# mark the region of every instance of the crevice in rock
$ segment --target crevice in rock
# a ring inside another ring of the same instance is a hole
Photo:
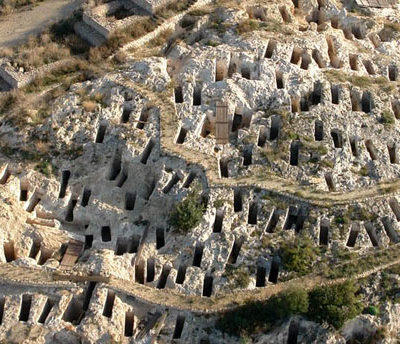
[[[315,127],[314,134],[315,141],[322,141],[323,139],[323,122],[319,120],[316,120],[314,126]]]
[[[176,321],[175,327],[173,335],[173,339],[180,339],[182,334],[185,322],[185,316],[181,315],[178,315]]]
[[[58,198],[62,199],[63,198],[65,197],[66,191],[68,184],[69,179],[71,174],[69,170],[66,170],[62,171],[61,181],[60,185],[60,189]]]
[[[158,227],[156,230],[156,249],[158,250],[165,246],[165,233],[164,228]]]
[[[38,323],[44,324],[49,315],[49,314],[53,307],[55,303],[52,299],[49,298],[48,297],[44,306],[41,314],[39,320],[38,318]]]
[[[90,197],[91,197],[91,190],[85,187],[83,191],[82,199],[81,204],[82,207],[86,207],[88,205]]]
[[[113,310],[115,299],[115,292],[108,290],[106,299],[103,310],[103,316],[110,318],[112,317]]]
[[[236,264],[244,239],[242,238],[236,238],[236,236],[227,262],[229,264]]]
[[[279,220],[280,216],[279,211],[278,209],[274,209],[269,218],[266,228],[266,232],[268,233],[272,233],[274,232]]]
[[[146,282],[149,283],[154,281],[155,275],[155,260],[154,258],[150,258],[148,259],[147,260],[147,267]]]
[[[32,295],[28,294],[23,294],[22,297],[21,305],[20,306],[19,321],[26,322],[28,321],[31,307],[32,301]]]
[[[248,220],[248,224],[252,225],[256,225],[257,223],[258,210],[258,206],[257,202],[254,201],[250,203],[249,207]]]
[[[157,286],[158,289],[164,289],[166,285],[169,274],[171,270],[172,269],[168,266],[164,265],[162,269],[162,270]]]
[[[325,218],[321,220],[320,225],[320,229],[319,244],[322,245],[328,245],[329,239],[330,223],[329,219]]]
[[[397,221],[400,221],[400,206],[396,198],[392,197],[394,198],[390,198],[388,202],[390,207],[393,212],[395,216]]]
[[[212,293],[213,285],[213,277],[210,275],[206,274],[204,277],[203,288],[202,296],[205,297],[211,297]]]
[[[68,306],[63,315],[62,319],[65,321],[75,325],[79,324],[80,321],[83,314],[83,309],[82,304],[75,295],[71,300]]]
[[[178,271],[175,283],[178,284],[183,284],[185,280],[186,273],[186,269],[187,269],[186,265],[181,264],[178,269]]]
[[[126,192],[125,195],[125,210],[129,211],[133,211],[135,206],[136,200],[136,192]]]
[[[268,43],[265,54],[265,58],[269,58],[268,59],[272,58],[273,55],[276,49],[277,45],[277,41],[271,39]]]
[[[377,160],[377,152],[375,146],[373,145],[372,140],[368,139],[369,140],[365,140],[365,145],[370,156],[371,160]]]
[[[105,124],[100,124],[98,128],[95,140],[95,143],[103,143],[107,127],[107,125]]]
[[[196,244],[193,261],[193,263],[192,265],[197,267],[201,267],[201,263],[203,254],[204,247],[201,243],[197,243],[199,244]]]
[[[101,229],[101,237],[103,242],[110,242],[111,240],[111,228],[108,226],[102,226]]]
[[[299,157],[300,141],[293,141],[290,146],[290,165],[293,166],[298,166],[299,162]]]
[[[257,266],[256,281],[256,287],[265,287],[266,272],[266,268],[263,266]]]
[[[273,283],[276,284],[278,280],[279,268],[279,262],[274,258],[271,263],[271,267],[268,279],[268,281]]]
[[[124,336],[127,337],[131,337],[133,336],[134,328],[134,313],[130,311],[127,311],[125,314],[124,332]]]
[[[141,112],[136,128],[141,130],[144,129],[145,124],[147,124],[149,116],[149,110],[148,108],[144,108]]]
[[[376,247],[380,246],[379,245],[379,243],[375,228],[374,227],[371,222],[365,222],[364,225],[365,228],[373,246]]]

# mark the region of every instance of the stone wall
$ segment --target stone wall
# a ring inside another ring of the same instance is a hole
[[[169,2],[172,2],[172,0],[131,0],[135,5],[139,6],[147,11],[151,13],[154,13],[155,10],[160,7],[163,6]]]
[[[0,77],[6,81],[12,88],[17,88],[18,86],[18,78],[15,72],[11,71],[9,67],[7,66],[0,66]]]
[[[121,29],[132,24],[136,21],[143,17],[142,16],[134,14],[130,16],[123,19],[117,20],[107,17],[107,15],[111,15],[121,8],[125,8],[125,4],[121,1],[112,1],[112,2],[89,9],[84,12],[82,17],[83,23],[87,25],[96,32],[107,40],[112,33],[119,29]]]
[[[120,49],[123,51],[127,51],[127,50],[136,48],[145,44],[156,37],[162,32],[166,30],[173,29],[180,20],[189,12],[196,8],[206,5],[210,4],[213,0],[201,0],[197,2],[187,10],[169,19],[153,31],[142,37],[134,41],[128,43]]]
[[[84,23],[88,25],[98,32],[100,34],[106,38],[108,38],[110,34],[110,31],[100,23],[93,17],[86,13],[83,13],[83,14],[82,18]]]
[[[58,61],[40,67],[27,73],[17,72],[11,66],[7,65],[0,66],[0,77],[4,79],[7,83],[11,85],[12,88],[19,88],[27,85],[33,81],[37,77],[42,76],[56,68],[64,65],[72,61],[69,59],[66,59]]]

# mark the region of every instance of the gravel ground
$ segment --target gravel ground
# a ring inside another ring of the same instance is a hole
[[[51,0],[49,1],[45,1],[31,8],[22,11],[16,12],[4,17],[0,17],[0,47],[13,46],[27,39],[28,35],[39,33],[48,26],[53,23],[69,16],[85,1],[83,0]]]

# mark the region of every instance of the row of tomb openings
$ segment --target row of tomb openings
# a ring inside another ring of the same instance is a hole
[[[290,206],[284,224],[283,229],[290,229],[294,227],[297,233],[302,229],[306,216],[306,210]],[[136,253],[140,243],[140,236],[136,235],[129,240],[125,238],[118,238],[115,250],[115,255],[121,255],[125,253]],[[38,265],[42,265],[53,255],[53,251],[43,247],[39,241],[34,241],[32,244],[29,257],[37,260]],[[223,228],[224,208],[217,208],[213,228],[213,233],[221,233]],[[273,233],[280,217],[280,211],[276,208],[270,215],[265,230],[268,233]],[[391,241],[395,243],[398,242],[398,235],[387,217],[383,217],[382,223],[387,234]],[[227,262],[233,265],[236,261],[243,243],[243,239],[236,239]],[[5,257],[7,262],[11,262],[17,258],[13,242],[5,242],[3,246]],[[328,240],[329,224],[326,219],[322,219],[320,227],[320,244],[327,245]],[[257,224],[257,219],[258,207],[256,202],[252,202],[249,207],[248,223],[252,225]],[[156,228],[156,249],[158,250],[165,246],[165,230],[161,228]],[[239,212],[243,210],[242,195],[240,190],[235,190],[234,195],[234,211]],[[204,246],[196,246],[192,265],[200,268]],[[400,219],[400,206],[395,198],[390,198],[389,205],[399,222]],[[101,237],[103,242],[107,242],[111,241],[111,229],[108,225],[101,228]],[[378,246],[375,231],[368,222],[365,226],[368,233],[374,246]],[[358,233],[357,224],[355,224],[351,231],[347,245],[351,247],[356,238],[354,233]],[[85,238],[85,249],[91,248],[93,240],[93,235],[87,235]]]
[[[52,251],[42,247],[40,242],[33,242],[29,257],[33,258],[37,258],[40,252],[38,263],[40,265],[44,264],[47,259],[52,255]],[[117,246],[116,250],[117,254],[121,254],[127,251],[132,253],[136,251],[139,243],[139,238],[133,238],[129,247],[125,240],[117,241]],[[217,209],[213,229],[213,233],[221,233],[223,225],[224,208]],[[257,224],[258,207],[256,202],[252,202],[249,206],[248,220],[248,224],[253,225]],[[15,250],[12,242],[4,243],[4,250],[7,262],[15,260]],[[165,239],[164,228],[156,228],[156,246],[158,250],[165,245]],[[234,190],[234,211],[238,212],[243,210],[242,197],[240,190]],[[101,237],[103,242],[107,242],[111,241],[111,229],[108,225],[101,228]],[[400,219],[400,208],[396,200],[393,198],[389,200],[389,204],[397,219]],[[277,213],[275,210],[271,215],[267,228],[267,232],[272,232],[272,224],[277,222]],[[297,208],[289,208],[285,226],[286,229],[291,228],[290,220]],[[388,221],[384,219],[384,226],[388,233],[389,237],[394,241],[396,240],[393,235],[389,234],[393,232]],[[366,144],[367,148],[371,155],[371,158],[376,158],[376,154],[369,140]],[[86,240],[86,247],[91,245],[94,237],[89,235]],[[340,146],[341,141],[339,135],[334,139],[336,147]],[[326,177],[328,185],[332,184],[332,177],[328,175]],[[62,181],[69,177],[69,173],[62,173]],[[390,161],[397,161],[395,155]],[[6,180],[3,176],[2,180],[5,184]],[[316,123],[316,129],[321,123]],[[64,186],[60,187],[60,193]],[[33,203],[34,205],[38,200],[36,199]],[[84,195],[89,193],[84,191]],[[389,155],[393,156],[393,152]],[[334,133],[331,134],[334,138]],[[124,246],[127,246],[125,250]]]
[[[355,38],[360,40],[366,38],[366,26],[361,23],[354,23],[350,26],[341,26],[339,22],[339,17],[335,17],[330,20],[332,28],[338,29],[342,30],[346,39],[351,40]],[[321,25],[329,21],[326,16],[325,9],[325,3],[322,1],[318,1],[318,6],[306,19],[308,23],[314,22],[319,25]],[[263,21],[267,21],[266,9],[259,7],[254,7],[256,8],[247,9],[250,19],[257,19]],[[281,6],[278,8],[284,23],[291,23],[292,21],[291,15],[285,6]],[[384,28],[377,34],[381,42],[388,42],[391,40],[390,35]],[[370,38],[376,48],[380,46],[378,39],[374,35],[370,35]],[[302,7],[300,0],[292,0],[294,7],[298,9]],[[303,31],[307,30],[307,27],[300,27],[298,30]]]
[[[141,111],[140,118],[134,122],[137,122],[136,127],[138,129],[144,129],[146,123],[148,123],[150,109],[146,108]],[[104,123],[100,123],[96,133],[95,139],[94,143],[103,143],[107,129],[107,123],[102,122]],[[121,123],[128,123],[130,119],[131,113],[132,115],[132,110],[126,107],[127,108],[124,108],[120,119]]]
[[[295,227],[298,232],[302,227],[306,218],[304,211],[299,210],[295,207],[291,206],[288,211],[287,217],[284,225],[284,229]],[[381,219],[385,231],[392,243],[399,243],[399,236],[390,221],[389,217],[386,216]],[[330,224],[328,219],[324,218],[320,221],[320,226],[319,245],[328,245],[329,238]],[[237,260],[243,242],[243,238],[236,238],[227,261],[228,264],[235,264]],[[374,226],[369,222],[365,222],[364,226],[374,248],[380,245]],[[346,245],[353,248],[360,231],[360,227],[359,223],[354,223],[351,228]],[[202,243],[198,243],[195,248],[192,265],[200,268],[204,250],[204,247]],[[135,276],[136,282],[144,284],[144,261],[140,260],[135,266]],[[4,243],[4,251],[7,262],[15,260],[16,256],[15,250],[12,242]],[[151,258],[147,260],[147,271],[146,282],[153,282],[155,275],[155,259]],[[270,216],[265,232],[272,233],[279,220],[279,214],[276,209]],[[157,288],[164,289],[171,269],[169,266],[164,266],[161,273],[157,286]],[[211,275],[205,275],[203,292],[203,296],[211,296],[213,279]],[[269,279],[270,282],[276,283],[279,269],[279,263],[274,259],[271,264],[271,269]],[[260,287],[265,285],[265,267],[260,266],[257,271],[257,281],[256,285]],[[186,265],[180,265],[178,271],[176,282],[178,284],[183,284],[185,279],[186,271]],[[398,219],[400,219],[400,207],[396,199],[393,198],[389,200],[389,204]],[[139,238],[135,237],[133,243],[131,252],[136,252],[139,245]],[[33,244],[31,250],[30,257],[35,257],[38,253],[38,249],[37,244]],[[157,240],[158,243],[164,244],[164,236]],[[46,260],[51,257],[52,252],[49,252]],[[103,315],[107,316],[108,312]],[[121,255],[121,252],[116,253]]]
[[[291,97],[291,112],[294,113],[306,112],[310,111],[311,106],[318,105],[321,101],[322,94],[322,90],[318,82],[314,87],[314,91],[309,95],[302,96],[301,98],[295,97]],[[368,91],[364,91],[361,96],[355,91],[350,91],[351,111],[361,111],[365,113],[370,113],[374,107],[373,99],[371,93]],[[340,101],[340,93],[341,87],[338,85],[331,85],[331,100],[332,104],[338,105]],[[392,100],[392,108],[394,113],[396,117],[400,116],[398,108],[399,108],[398,102]]]
[[[320,51],[316,49],[312,51],[311,56],[303,49],[294,46],[290,59],[290,63],[300,66],[301,69],[307,70],[313,59],[320,69],[327,68],[327,64],[324,60]],[[366,59],[361,59],[357,54],[349,54],[349,65],[351,70],[356,71],[361,71],[363,66],[369,75],[376,75],[376,71],[373,62]],[[238,72],[238,66],[232,59],[228,67],[221,61],[216,61],[215,78],[215,82],[222,81],[226,78],[231,78],[233,74]],[[332,38],[328,36],[327,40],[328,46],[328,53],[332,67],[337,68],[341,68],[345,65],[338,57]],[[193,90],[192,99],[192,106],[198,106],[202,105],[202,93],[203,83],[197,82]],[[397,81],[399,77],[399,71],[396,65],[392,64],[387,66],[387,78],[391,81]],[[181,85],[174,88],[174,98],[176,104],[184,103],[183,89]],[[264,56],[266,58],[272,58],[274,52],[277,46],[277,42],[271,39],[266,49]],[[252,79],[252,74],[249,66],[243,64],[240,68],[240,72],[243,78],[250,80]],[[278,70],[275,72],[276,80],[277,89],[285,88],[283,78],[283,73]]]
[[[30,250],[29,257],[36,259],[39,254],[38,264],[41,265],[45,263],[47,259],[51,256],[53,252],[41,246],[41,242],[34,241]],[[125,250],[124,245],[127,245],[126,250],[132,253],[136,251],[139,243],[139,238],[132,238],[129,248],[125,240],[117,241],[116,254],[122,254]],[[224,208],[217,209],[213,228],[213,233],[221,233],[223,226]],[[253,225],[257,225],[258,206],[256,202],[251,202],[249,206],[248,220],[248,224]],[[14,260],[16,256],[14,246],[12,242],[4,243],[4,250],[7,262]],[[234,211],[238,212],[243,210],[242,195],[239,189],[234,191]],[[156,228],[156,246],[158,250],[165,245],[165,239],[164,228]],[[284,228],[290,229],[294,222],[291,222],[295,212],[302,213],[294,207],[288,209],[288,214]],[[107,242],[111,241],[111,229],[108,225],[101,228],[101,237],[103,242]],[[395,199],[391,197],[389,204],[397,219],[400,220],[400,207]],[[272,224],[277,222],[277,218],[278,214],[275,210],[271,215],[267,227],[267,232],[273,232]],[[388,220],[383,220],[384,227],[392,241],[397,240],[393,234],[395,232],[390,227]],[[376,158],[376,154],[371,143],[367,140],[366,145],[372,159]],[[304,221],[304,216],[299,216],[301,225],[296,224],[296,231],[300,230]],[[86,247],[91,245],[94,236],[87,236],[86,243]],[[69,178],[69,173],[62,172],[62,180]],[[339,146],[341,141],[339,136],[333,141],[336,141],[335,146]],[[328,185],[332,183],[332,176],[326,176]],[[3,184],[8,180],[3,177],[2,177]],[[31,203],[36,204],[37,199]],[[64,186],[60,187],[60,193]],[[398,160],[391,157],[391,160]],[[297,216],[294,221],[298,221]],[[6,175],[10,173],[5,172]],[[321,124],[316,125],[316,127]]]
[[[320,103],[321,99],[321,90],[317,88],[311,93],[311,95],[300,98],[291,98],[291,111],[294,113],[306,112],[310,110],[310,105],[316,105]],[[352,111],[361,111],[368,113],[372,111],[373,107],[373,101],[370,92],[364,91],[361,97],[356,92],[351,92],[351,97]],[[235,132],[239,129],[249,127],[251,120],[250,116],[245,117],[242,113],[235,112],[231,126],[231,131]],[[270,140],[278,139],[281,124],[281,120],[280,116],[274,115],[271,118]],[[176,144],[183,144],[188,134],[188,130],[182,126],[179,130],[176,140]],[[262,147],[265,143],[267,139],[267,129],[262,127],[259,134],[258,145]],[[337,85],[331,87],[333,105],[334,104],[339,104],[339,86]],[[392,109],[396,119],[400,119],[400,101],[392,100]],[[208,124],[206,120],[203,126],[202,133],[201,132],[202,137],[207,137],[210,131],[206,128]],[[323,139],[318,139],[321,135],[315,134],[316,140],[320,141]],[[322,127],[316,127],[316,130],[322,131]]]
[[[289,208],[287,218],[285,222],[284,228],[289,229],[295,224],[296,232],[301,229],[305,219],[304,215],[294,207]],[[41,246],[40,242],[33,242],[29,256],[36,259],[39,255],[38,265],[43,265],[47,259],[51,257],[53,251],[47,249]],[[127,252],[136,253],[140,238],[133,237],[129,246],[126,243],[126,239],[117,241],[116,254],[119,255]],[[388,236],[392,242],[398,242],[398,236],[387,217],[382,219],[383,225]],[[213,232],[217,233],[222,232],[224,211],[223,209],[217,209],[215,221],[213,227]],[[15,260],[16,256],[14,246],[12,242],[4,243],[4,251],[7,262]],[[256,203],[252,202],[249,207],[248,224],[257,224],[257,216],[258,208]],[[242,211],[243,207],[242,200],[242,196],[240,190],[235,190],[234,195],[234,208],[235,212]],[[327,244],[327,240],[329,228],[325,220],[321,223],[320,230],[320,244]],[[272,232],[279,219],[279,215],[276,209],[271,215],[266,228],[266,232]],[[242,242],[235,240],[231,254],[228,261],[232,263],[236,262]],[[156,231],[156,246],[158,250],[165,245],[164,229],[158,228]],[[395,198],[389,199],[389,204],[397,219],[400,220],[400,207]],[[106,242],[111,241],[111,230],[109,226],[102,226],[101,231],[102,241]],[[347,246],[353,246],[359,230],[356,223],[351,230]],[[365,226],[368,234],[374,246],[379,245],[373,228],[367,223]],[[195,266],[200,266],[202,254],[202,247],[196,247],[193,264]],[[85,247],[90,248],[93,240],[93,236],[89,234],[86,238]]]
[[[289,164],[292,166],[299,166],[299,159],[300,155],[301,141],[297,140],[290,143],[290,149]],[[331,132],[332,139],[335,148],[344,148],[344,140],[340,130],[333,129]],[[398,164],[399,162],[395,143],[390,141],[387,145],[390,164]],[[378,160],[378,151],[370,138],[364,141],[368,153],[372,161]],[[221,178],[230,178],[228,166],[229,161],[226,157],[219,160],[219,170]],[[350,148],[354,157],[360,157],[360,149],[358,144],[361,140],[355,137],[350,137]],[[252,164],[252,148],[247,147],[243,152],[243,166],[248,166]],[[258,145],[264,146],[266,141],[264,132],[260,132],[258,143]],[[316,131],[316,138],[319,140],[321,136],[319,124],[317,124]]]
[[[121,169],[121,163],[120,156],[116,155],[112,161],[108,177],[110,181],[116,180],[117,176],[120,175],[117,186],[121,188],[128,178],[128,173],[125,169]],[[41,199],[35,192],[28,200],[28,188],[21,183],[20,194],[19,201],[27,202],[26,211],[29,212],[33,212],[34,210],[41,200]],[[61,176],[60,188],[58,197],[61,199],[65,197],[68,184],[71,174],[69,170],[63,170]],[[125,210],[130,211],[134,210],[136,198],[136,192],[126,192],[125,197]],[[67,205],[67,209],[65,219],[68,223],[73,221],[73,210],[77,204],[78,200],[71,197]],[[163,189],[163,194],[168,194],[173,187],[182,179],[176,174],[174,174],[169,182],[165,186]],[[89,203],[91,195],[91,189],[84,187],[82,194],[81,205],[82,207],[86,207]],[[183,188],[189,188],[196,177],[196,172],[190,172],[183,184]],[[6,183],[11,175],[7,167],[0,179],[0,185]],[[146,198],[148,201],[155,188],[156,184],[155,180],[151,185],[150,189]]]
[[[362,22],[354,23],[349,27],[342,27],[339,21],[340,17],[334,17],[330,19],[332,27],[336,29],[342,29],[347,39],[354,39],[354,37],[358,39],[366,39],[366,27]],[[319,25],[323,24],[329,21],[326,15],[325,9],[326,5],[325,1],[318,0],[318,5],[306,19],[308,23],[314,22]],[[262,7],[257,6],[246,8],[250,19],[257,19],[263,22],[267,21],[267,10]],[[279,9],[283,22],[287,23],[291,23],[292,21],[291,15],[285,6],[280,6]],[[385,42],[390,41],[390,39],[383,28],[378,34],[381,40]],[[295,9],[302,9],[303,5],[302,1],[298,0],[292,0]],[[303,30],[301,26],[299,30]]]
[[[96,282],[89,282],[88,286],[85,293],[83,302],[78,299],[78,297],[72,297],[67,307],[62,316],[62,320],[75,325],[79,325],[89,307],[90,301],[96,286]],[[20,308],[18,314],[18,320],[22,322],[28,322],[31,311],[33,295],[29,294],[23,294],[21,298]],[[48,297],[45,302],[36,323],[45,324],[51,312],[54,308],[57,302],[55,298]],[[124,337],[133,337],[135,332],[135,317],[133,311],[129,310],[125,312],[124,327]],[[102,315],[108,318],[112,317],[116,294],[113,290],[108,290],[105,302],[104,303]],[[173,332],[172,339],[180,339],[184,328],[186,317],[183,315],[178,315],[176,319],[175,327]],[[0,297],[0,324],[2,326],[6,303],[6,297]],[[202,340],[207,342],[207,338]]]

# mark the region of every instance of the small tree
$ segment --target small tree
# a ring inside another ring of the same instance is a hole
[[[199,187],[195,187],[188,195],[184,200],[177,204],[170,216],[169,223],[176,229],[178,233],[185,234],[190,230],[197,226],[201,221],[203,217],[204,210],[204,206],[201,201],[201,197],[199,194]]]
[[[311,272],[313,264],[316,260],[318,252],[318,249],[313,243],[310,239],[304,238],[298,238],[293,242],[283,244],[280,249],[280,255],[282,259],[284,267],[289,271],[293,271],[298,273],[304,275]]]
[[[360,300],[355,294],[358,288],[353,282],[349,281],[338,285],[318,287],[309,293],[309,308],[308,315],[313,319],[321,323],[325,322],[332,325],[338,329],[343,326],[344,322],[349,319],[353,318],[361,312],[362,308]]]
[[[279,296],[279,300],[278,304],[282,312],[282,318],[289,317],[292,315],[303,314],[307,313],[309,305],[307,290],[294,286],[285,291]]]

